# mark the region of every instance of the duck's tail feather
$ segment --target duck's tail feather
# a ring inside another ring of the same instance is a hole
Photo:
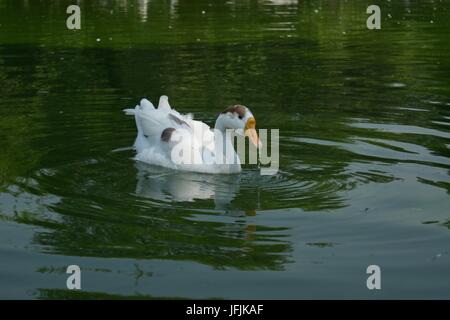
[[[167,96],[161,96],[157,110],[151,102],[146,99],[141,99],[140,104],[133,108],[128,108],[123,110],[126,115],[130,115],[135,117],[136,126],[138,131],[135,143],[135,148],[138,149],[142,146],[151,145],[160,141],[162,132],[167,128],[182,128],[192,130],[192,128],[190,124],[193,118],[192,115],[182,115],[170,107]]]
[[[145,113],[149,113],[155,109],[154,105],[148,100],[144,98],[144,99],[141,100],[139,105],[137,105],[134,109],[128,108],[122,110],[128,115],[134,115],[137,109]]]
[[[159,100],[158,109],[159,110],[167,112],[170,112],[172,109],[168,101],[168,97],[166,95],[162,95]]]
[[[134,109],[128,108],[123,110],[126,115],[131,115],[135,117],[136,125],[138,132],[138,138],[141,136],[146,139],[152,140],[153,139],[159,139],[162,131],[169,124],[167,114],[165,110],[156,109],[151,102],[146,99],[142,99],[139,104]]]

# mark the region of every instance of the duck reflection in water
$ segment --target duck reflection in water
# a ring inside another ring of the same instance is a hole
[[[202,200],[214,200],[214,210],[222,211],[225,215],[236,216],[255,216],[256,212],[255,208],[240,209],[233,205],[233,201],[239,193],[242,179],[241,175],[214,175],[170,170],[160,167],[154,166],[139,162],[136,162],[137,176],[136,195],[146,198],[167,203],[198,202]]]

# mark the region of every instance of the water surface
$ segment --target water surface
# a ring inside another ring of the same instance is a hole
[[[40,299],[81,297],[208,298],[450,298],[450,40],[450,1],[381,1],[382,30],[369,32],[366,27],[366,1],[124,1],[80,1],[83,29],[71,32],[65,28],[66,8],[72,1],[0,1],[0,298]],[[251,107],[259,128],[280,128],[280,171],[274,176],[261,176],[256,166],[247,165],[241,175],[219,176],[177,172],[134,162],[131,148],[136,132],[134,121],[122,113],[122,108],[134,106],[143,96],[155,102],[163,94],[169,95],[172,106],[212,125],[218,113],[230,104],[241,103]],[[76,264],[82,268],[82,292],[66,290],[66,266]],[[368,291],[366,268],[373,263],[382,269],[382,291]]]

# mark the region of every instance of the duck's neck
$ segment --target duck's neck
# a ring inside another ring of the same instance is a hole
[[[220,116],[215,123],[214,133],[215,153],[216,163],[221,165],[223,164],[228,166],[230,171],[240,171],[240,160],[237,154],[234,149],[233,142],[232,130],[226,130]]]

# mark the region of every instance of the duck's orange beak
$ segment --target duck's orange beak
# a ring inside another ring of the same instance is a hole
[[[256,122],[255,118],[252,117],[247,120],[244,131],[245,136],[247,136],[252,143],[256,148],[261,148],[262,146],[262,144],[258,137],[258,135],[256,129]]]

